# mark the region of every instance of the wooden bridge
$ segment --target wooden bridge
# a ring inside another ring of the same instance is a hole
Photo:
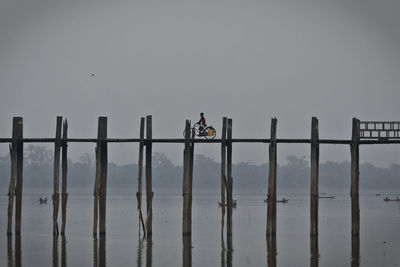
[[[351,204],[352,236],[359,236],[360,230],[359,189],[359,146],[375,144],[400,144],[400,122],[361,121],[353,117],[351,138],[346,140],[326,139],[319,139],[318,120],[315,116],[311,121],[311,139],[277,139],[277,118],[271,118],[271,130],[269,138],[249,139],[232,139],[232,119],[222,118],[221,138],[209,140],[205,139],[196,139],[194,131],[190,132],[191,124],[187,119],[185,125],[186,138],[166,139],[152,139],[152,116],[142,117],[140,123],[140,134],[139,138],[116,139],[107,137],[107,117],[98,117],[98,138],[68,138],[67,134],[68,128],[67,120],[59,116],[56,120],[56,129],[55,138],[23,138],[23,119],[19,117],[13,117],[12,138],[0,138],[0,143],[10,143],[11,167],[11,174],[9,190],[8,219],[7,234],[12,235],[12,220],[15,200],[15,235],[21,235],[22,190],[23,180],[23,143],[54,143],[54,179],[53,206],[53,235],[59,236],[58,216],[60,203],[60,176],[59,172],[61,159],[61,214],[62,218],[61,229],[61,235],[65,235],[67,198],[67,148],[69,143],[78,142],[96,143],[96,173],[94,187],[94,211],[93,236],[97,236],[98,231],[101,237],[106,234],[106,207],[108,148],[108,143],[139,143],[137,207],[139,220],[143,230],[144,236],[152,236],[152,202],[154,194],[152,190],[152,143],[177,143],[184,144],[183,176],[183,197],[182,232],[183,236],[191,236],[192,206],[192,190],[194,146],[201,143],[217,143],[221,145],[221,200],[223,218],[227,210],[227,231],[228,245],[232,235],[232,143],[269,143],[269,151],[268,206],[267,205],[266,235],[272,237],[276,235],[277,143],[301,143],[310,144],[311,152],[310,205],[310,234],[313,238],[318,235],[318,203],[319,145],[324,144],[341,144],[350,146],[351,158]],[[142,212],[143,163],[145,159],[146,210],[144,216]]]

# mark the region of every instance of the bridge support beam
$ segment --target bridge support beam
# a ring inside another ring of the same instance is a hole
[[[318,236],[318,203],[319,191],[318,193],[319,187],[319,177],[318,179],[319,171],[319,144],[318,123],[318,119],[315,117],[312,118],[311,135],[311,170],[310,193],[310,232],[311,236]]]
[[[360,221],[359,198],[359,153],[360,131],[360,122],[357,118],[353,118],[352,123],[352,130],[351,153],[351,191],[350,196],[351,194],[351,207],[352,229],[352,236],[359,236],[360,228]]]
[[[271,122],[270,144],[269,147],[269,170],[268,189],[268,193],[267,198],[268,202],[267,211],[267,219],[266,236],[272,236],[276,235],[276,195],[277,185],[276,181],[277,165],[277,148],[276,135],[277,119],[272,117]]]

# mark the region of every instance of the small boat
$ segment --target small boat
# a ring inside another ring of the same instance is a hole
[[[391,199],[387,197],[386,197],[382,200],[387,201],[400,201],[400,200],[398,195],[396,199]]]
[[[232,206],[233,208],[237,208],[237,200],[232,200]],[[220,207],[224,206],[223,205],[222,203],[218,201],[219,208]],[[227,203],[225,203],[225,207],[227,207]]]
[[[276,200],[277,203],[286,203],[290,200],[289,199],[283,198],[280,200]],[[268,199],[264,199],[264,202],[267,203],[268,203]]]
[[[324,199],[332,199],[336,197],[334,196],[323,196],[319,195],[319,198]]]
[[[42,198],[41,196],[39,199],[39,203],[42,204],[47,204],[47,197]]]

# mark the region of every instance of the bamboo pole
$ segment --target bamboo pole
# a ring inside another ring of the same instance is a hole
[[[99,117],[99,129],[98,136],[100,144],[100,152],[99,187],[99,194],[100,192],[99,201],[99,231],[100,235],[105,235],[106,231],[106,203],[107,181],[107,174],[108,160],[107,143],[106,138],[107,140],[107,117]],[[101,238],[100,240],[100,246],[101,244]]]
[[[143,160],[144,140],[144,131],[145,119],[146,118],[142,117],[140,123],[140,138],[139,149],[138,170],[138,190],[136,195],[137,199],[137,207],[139,219],[139,237],[141,232],[140,227],[140,222],[143,228],[144,236],[146,236],[146,230],[143,218],[142,209],[142,182],[143,164]]]
[[[267,223],[266,232],[267,236],[276,235],[276,196],[277,184],[276,179],[277,179],[276,175],[277,167],[277,150],[276,135],[277,119],[272,117],[271,122],[271,129],[270,133],[271,137],[271,141],[269,147],[269,171],[268,188],[268,192],[267,201],[268,199],[267,208]]]
[[[352,125],[352,133],[351,156],[351,205],[352,227],[352,236],[358,236],[360,229],[360,221],[359,198],[359,142],[360,136],[359,138],[360,128],[360,122],[357,118],[353,118]]]
[[[233,203],[232,194],[233,183],[232,172],[232,141],[231,143],[232,135],[232,119],[228,119],[227,130],[227,183],[228,187],[227,188],[227,227],[228,245],[229,243],[229,238],[231,238],[232,232],[232,207]]]
[[[53,178],[54,176],[53,185],[53,197],[52,195],[53,203],[53,235],[59,235],[58,221],[59,199],[59,177],[60,161],[61,139],[61,138],[62,117],[57,115],[56,123],[56,130],[54,153]]]
[[[150,115],[146,116],[146,137],[147,141],[146,146],[146,202],[147,214],[145,226],[146,226],[146,233],[147,237],[152,235],[152,201],[154,193],[153,194],[152,187],[152,141],[151,143],[152,135],[152,117],[153,116]]]
[[[67,179],[68,169],[67,148],[68,148],[67,139],[68,125],[67,120],[64,120],[63,127],[62,148],[62,220],[61,231],[61,235],[65,236],[66,220],[66,211],[68,195],[67,190]],[[63,240],[65,240],[64,237]]]
[[[221,201],[222,213],[224,217],[225,211],[225,194],[227,185],[226,176],[226,138],[227,118],[223,117],[221,137]]]
[[[190,133],[191,126],[189,120],[186,120],[185,129],[185,140],[184,157],[183,164],[184,162],[183,171],[184,171],[183,176],[183,221],[182,230],[183,235],[191,235],[190,222],[190,210],[189,212],[190,206],[190,155],[191,151],[190,146],[190,137],[191,131]]]
[[[16,158],[17,163],[16,180],[16,203],[15,226],[15,234],[20,236],[21,232],[21,226],[22,204],[22,200],[23,178],[23,140],[22,142],[23,136],[23,120],[20,116],[13,119],[16,120],[16,133],[15,138],[17,139],[16,144]]]
[[[311,138],[312,142],[311,143],[311,171],[310,194],[310,232],[311,236],[318,236],[318,203],[319,191],[318,187],[319,181],[318,174],[319,176],[319,146],[318,141],[319,137],[318,130],[318,120],[316,117],[312,117]]]

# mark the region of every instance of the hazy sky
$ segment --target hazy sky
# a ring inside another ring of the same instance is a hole
[[[29,137],[54,137],[55,119],[58,114],[69,119],[69,137],[96,137],[97,117],[102,115],[109,116],[109,137],[138,137],[140,116],[153,115],[153,134],[154,138],[181,137],[185,119],[198,120],[199,112],[205,112],[208,123],[215,126],[219,136],[223,115],[233,118],[233,138],[269,138],[270,117],[278,117],[278,138],[309,138],[312,115],[319,118],[320,138],[348,139],[351,135],[351,119],[356,116],[362,120],[400,120],[400,2],[396,0],[211,0],[67,0],[0,0],[0,137],[11,137],[12,116],[24,116],[24,136]],[[381,166],[400,162],[400,147],[395,145],[361,148],[361,162],[368,161]],[[234,145],[234,162],[268,162],[266,145]],[[122,163],[137,161],[137,145],[110,145],[110,160]],[[321,160],[350,160],[350,152],[347,146],[325,146],[321,146]],[[279,162],[283,163],[287,154],[309,155],[309,145],[281,145],[278,149]],[[176,162],[181,162],[182,146],[175,145],[155,145],[154,150],[164,152]],[[85,152],[93,153],[93,145],[71,144],[70,157],[75,157]],[[219,158],[219,145],[197,145],[197,152]],[[5,143],[0,149],[6,153]]]

